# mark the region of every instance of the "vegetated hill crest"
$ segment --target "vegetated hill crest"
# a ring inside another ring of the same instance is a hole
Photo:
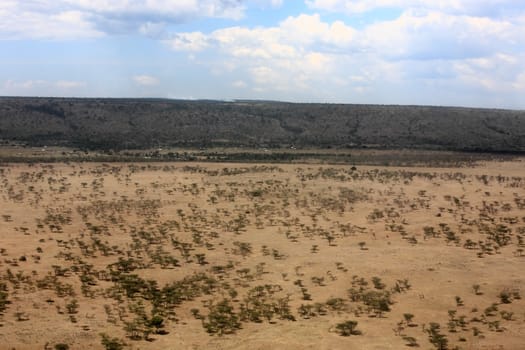
[[[356,147],[399,148],[503,152],[525,152],[525,111],[450,107],[292,103],[265,101],[197,101],[158,99],[47,98],[27,97],[0,97],[0,140],[7,142],[21,142],[31,145],[56,145],[96,149],[148,148],[162,146],[208,147],[216,146],[265,147],[302,147],[333,148]]]

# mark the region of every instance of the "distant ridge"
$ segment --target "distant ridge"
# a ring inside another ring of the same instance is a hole
[[[258,100],[215,101],[211,100],[174,100],[158,98],[137,99],[115,98],[56,98],[34,97],[0,97],[0,142],[19,142],[34,146],[56,145],[95,149],[105,149],[146,148],[164,146],[204,147],[219,146],[251,147],[358,148],[419,149],[490,152],[525,152],[525,111],[455,107],[298,103]]]

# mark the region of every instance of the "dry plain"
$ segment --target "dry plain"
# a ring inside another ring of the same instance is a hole
[[[0,164],[0,349],[401,349],[525,349],[525,274],[525,160],[518,158],[512,161],[480,162],[457,168],[360,166],[311,164],[156,163],[20,163]]]

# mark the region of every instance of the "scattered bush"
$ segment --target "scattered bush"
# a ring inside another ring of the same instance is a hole
[[[233,308],[230,303],[227,299],[223,299],[222,301],[217,304],[210,306],[210,311],[207,317],[207,322],[203,322],[203,326],[207,332],[211,334],[211,335],[216,334],[220,336],[233,333],[238,329],[240,329],[241,326],[238,315],[235,313]]]
[[[336,324],[335,328],[337,333],[342,336],[361,335],[362,333],[361,331],[357,330],[356,329],[358,322],[353,320],[350,320]]]

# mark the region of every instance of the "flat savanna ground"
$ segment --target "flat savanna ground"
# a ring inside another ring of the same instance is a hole
[[[297,164],[163,163],[103,163],[0,164],[0,349],[120,349],[293,349],[525,349],[525,275],[525,160],[517,158],[513,161],[476,163],[463,168],[393,167]]]

